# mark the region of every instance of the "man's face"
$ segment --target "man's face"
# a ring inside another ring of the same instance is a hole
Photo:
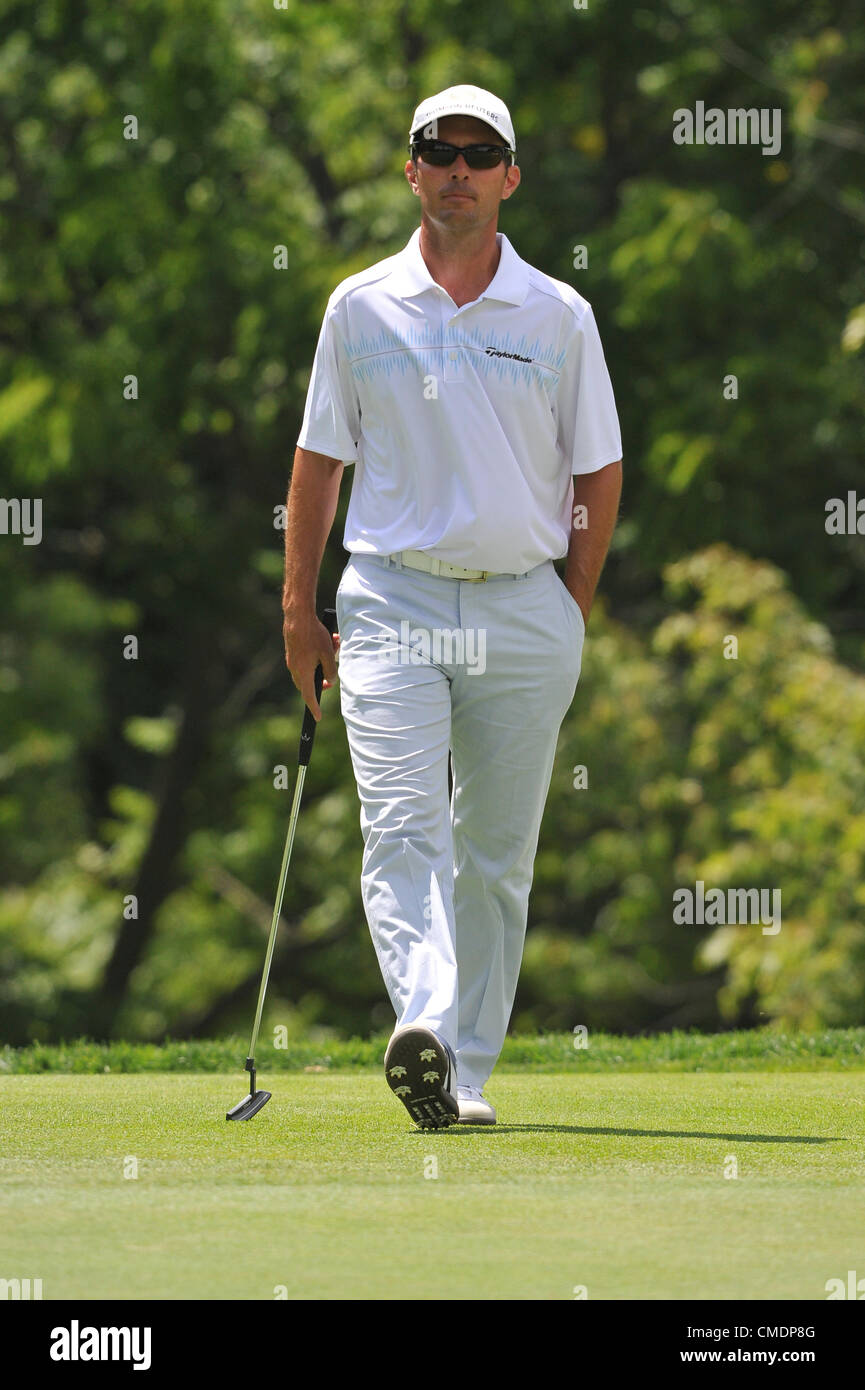
[[[435,225],[451,232],[461,229],[475,230],[497,219],[500,202],[514,192],[520,181],[519,168],[503,162],[491,169],[471,170],[461,154],[451,166],[439,167],[425,163],[421,154],[416,165],[409,158],[405,167],[405,173],[414,193],[420,197],[423,216]],[[485,144],[503,145],[507,142],[484,122],[468,116],[449,116],[438,121],[436,139],[456,145]]]

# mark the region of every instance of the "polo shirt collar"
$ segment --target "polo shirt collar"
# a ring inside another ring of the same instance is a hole
[[[522,305],[528,292],[528,266],[518,255],[506,235],[498,231],[497,240],[500,250],[499,264],[492,281],[478,299],[493,299],[515,305]],[[397,265],[391,276],[392,287],[399,298],[410,298],[429,290],[441,288],[431,275],[420,252],[420,226],[412,235],[403,251],[396,255]]]

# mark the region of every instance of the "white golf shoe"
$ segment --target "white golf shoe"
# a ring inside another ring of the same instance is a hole
[[[432,1031],[421,1026],[409,1025],[395,1032],[389,1043],[385,1058],[385,1070],[387,1083],[421,1129],[445,1128],[457,1122],[460,1115],[456,1082],[456,1060],[451,1047]]]
[[[463,1124],[491,1125],[496,1123],[496,1112],[493,1106],[484,1099],[482,1090],[476,1087],[459,1085],[458,1090],[459,1118],[458,1123]]]

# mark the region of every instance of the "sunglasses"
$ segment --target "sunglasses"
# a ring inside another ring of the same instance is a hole
[[[510,163],[512,153],[509,147],[490,144],[475,144],[462,147],[436,140],[425,140],[411,143],[409,147],[413,160],[420,155],[425,163],[438,167],[445,167],[454,163],[458,156],[462,154],[469,168],[474,170],[495,168],[504,158]]]

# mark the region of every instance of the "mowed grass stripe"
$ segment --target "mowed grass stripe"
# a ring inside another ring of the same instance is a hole
[[[502,1122],[495,1130],[415,1131],[378,1076],[330,1072],[277,1077],[272,1102],[250,1124],[228,1125],[223,1117],[239,1086],[234,1076],[11,1076],[0,1079],[5,1131],[0,1176],[3,1274],[43,1278],[45,1298],[272,1298],[278,1286],[291,1298],[572,1299],[574,1286],[587,1285],[590,1298],[825,1298],[825,1281],[865,1264],[863,1078],[855,1075],[498,1075],[490,1088]],[[137,1160],[138,1179],[122,1176],[128,1158]],[[733,1155],[739,1178],[723,1177]],[[425,1178],[434,1158],[439,1176]]]
[[[771,1028],[714,1034],[677,1031],[649,1037],[627,1037],[591,1032],[582,1037],[569,1033],[508,1037],[496,1072],[497,1076],[513,1070],[560,1072],[691,1071],[865,1069],[865,1028],[828,1029],[813,1033],[783,1033]],[[37,1044],[17,1049],[6,1046],[0,1052],[0,1074],[58,1072],[78,1074],[116,1072],[223,1072],[237,1070],[241,1077],[248,1039],[240,1037],[214,1040],[171,1041],[161,1045],[120,1041],[102,1044],[84,1040],[54,1045]],[[262,1028],[257,1059],[261,1072],[301,1071],[314,1067],[326,1070],[379,1069],[389,1040],[386,1032],[369,1039],[331,1040],[290,1039],[276,1047],[272,1030]]]

